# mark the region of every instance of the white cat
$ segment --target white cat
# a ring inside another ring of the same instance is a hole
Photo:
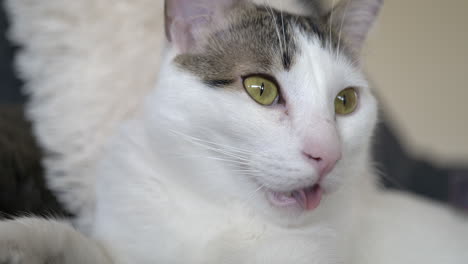
[[[148,94],[137,113],[121,124],[107,141],[103,153],[91,170],[95,191],[91,200],[93,205],[76,217],[88,239],[58,222],[29,219],[26,228],[17,221],[0,224],[0,235],[8,231],[10,236],[0,236],[0,242],[7,251],[0,255],[26,264],[27,258],[36,258],[38,262],[91,263],[86,257],[97,263],[249,263],[262,264],[273,263],[461,263],[468,259],[463,249],[468,243],[468,224],[461,218],[451,217],[448,211],[402,195],[384,194],[377,190],[369,154],[371,138],[377,118],[377,104],[359,64],[359,52],[382,4],[382,0],[355,0],[342,2],[331,12],[316,10],[309,16],[297,15],[247,1],[235,0],[205,1],[167,0],[165,17],[168,42],[155,88]],[[450,233],[442,237],[436,227],[450,224]],[[45,231],[25,239],[23,235],[36,230]],[[419,250],[433,250],[433,255]]]

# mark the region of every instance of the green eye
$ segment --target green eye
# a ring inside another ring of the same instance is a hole
[[[355,111],[356,108],[358,104],[358,96],[355,88],[350,87],[343,90],[336,96],[334,104],[335,104],[335,112],[338,114],[342,115],[346,115],[350,114]]]
[[[251,98],[261,105],[270,105],[274,103],[278,97],[279,94],[277,85],[273,82],[263,77],[259,76],[252,76],[244,79],[244,82],[243,82],[245,89]]]

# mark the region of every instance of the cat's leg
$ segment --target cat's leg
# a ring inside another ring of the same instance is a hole
[[[90,239],[81,234],[65,223],[57,221],[35,218],[22,218],[20,219],[0,222],[0,264],[83,264],[81,263],[92,264],[96,263],[103,264],[112,264],[111,259],[97,242]]]

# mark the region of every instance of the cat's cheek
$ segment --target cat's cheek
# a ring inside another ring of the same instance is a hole
[[[286,104],[279,104],[274,107],[277,109],[274,109],[280,113],[279,119],[280,123],[290,122],[291,120],[290,113],[289,109]]]
[[[339,161],[335,167],[331,172],[325,179],[322,184],[322,188],[323,188],[325,194],[333,193],[337,191],[343,186],[345,178],[349,175],[351,174],[351,172],[346,170],[346,167],[345,162]]]

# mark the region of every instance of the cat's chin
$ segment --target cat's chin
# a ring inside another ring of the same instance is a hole
[[[272,206],[280,208],[295,208],[299,210],[310,211],[315,210],[320,204],[324,192],[322,187],[318,184],[308,187],[287,192],[281,192],[270,190],[266,190],[266,195],[267,199]]]

